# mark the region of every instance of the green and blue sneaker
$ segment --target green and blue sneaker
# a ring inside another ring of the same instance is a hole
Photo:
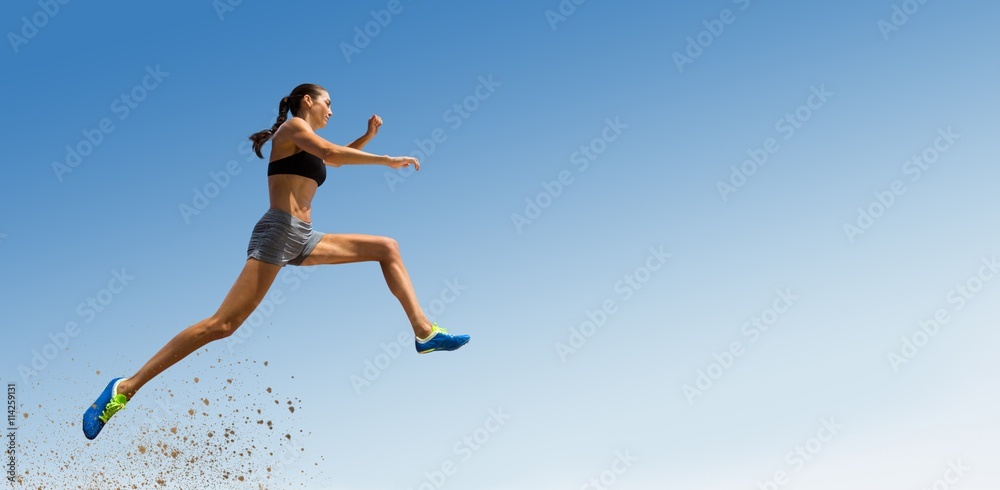
[[[103,427],[113,415],[124,408],[128,400],[124,394],[117,394],[117,389],[118,383],[126,378],[120,377],[112,380],[97,399],[86,411],[83,417],[83,431],[86,437],[91,440],[97,437]]]
[[[425,354],[436,350],[447,351],[455,350],[466,344],[470,339],[470,335],[453,335],[448,333],[446,329],[439,327],[435,322],[432,326],[432,332],[426,339],[415,339],[415,345],[416,349],[419,354]]]

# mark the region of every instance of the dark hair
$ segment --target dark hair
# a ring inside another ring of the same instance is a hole
[[[290,110],[293,116],[298,113],[302,99],[306,95],[310,95],[313,97],[318,97],[327,90],[317,84],[301,84],[294,88],[288,96],[282,98],[279,104],[279,113],[275,123],[271,128],[255,133],[248,138],[253,141],[253,150],[259,158],[263,158],[261,151],[262,146],[270,139],[280,126],[287,118],[287,114]]]

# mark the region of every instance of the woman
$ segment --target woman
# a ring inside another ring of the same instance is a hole
[[[113,379],[83,416],[83,429],[87,439],[94,439],[112,415],[120,411],[145,383],[186,356],[210,342],[231,336],[261,302],[281,268],[287,264],[298,266],[378,261],[390,290],[400,302],[408,317],[416,336],[415,345],[417,352],[422,354],[438,350],[455,350],[469,341],[468,335],[452,335],[427,319],[418,303],[395,241],[391,238],[356,234],[322,234],[311,229],[311,200],[326,177],[326,164],[335,167],[353,164],[381,164],[396,168],[412,165],[419,171],[419,163],[415,158],[378,156],[360,150],[377,132],[383,121],[376,115],[369,120],[367,133],[346,147],[333,144],[317,135],[315,130],[325,127],[331,114],[331,100],[326,90],[315,84],[301,84],[280,101],[278,118],[273,127],[250,136],[255,153],[262,159],[261,148],[268,140],[272,141],[268,177],[270,207],[253,229],[248,248],[248,257],[243,270],[216,313],[179,333],[158,352],[135,375]],[[294,117],[286,120],[289,109]]]

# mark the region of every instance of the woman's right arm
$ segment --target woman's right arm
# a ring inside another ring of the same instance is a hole
[[[296,146],[313,155],[321,157],[325,163],[335,166],[354,164],[378,164],[396,168],[405,167],[413,164],[417,171],[420,167],[419,161],[411,157],[392,157],[385,155],[376,155],[352,148],[334,144],[321,137],[314,132],[307,122],[299,118],[292,118],[283,124],[283,131],[288,131],[287,135]]]

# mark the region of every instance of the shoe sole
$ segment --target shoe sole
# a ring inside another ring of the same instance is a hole
[[[439,349],[433,348],[423,351],[418,351],[418,354],[424,354],[436,351]],[[468,344],[469,340],[467,340],[467,341],[457,346],[453,349],[447,350],[445,351],[453,351],[467,344]]]

